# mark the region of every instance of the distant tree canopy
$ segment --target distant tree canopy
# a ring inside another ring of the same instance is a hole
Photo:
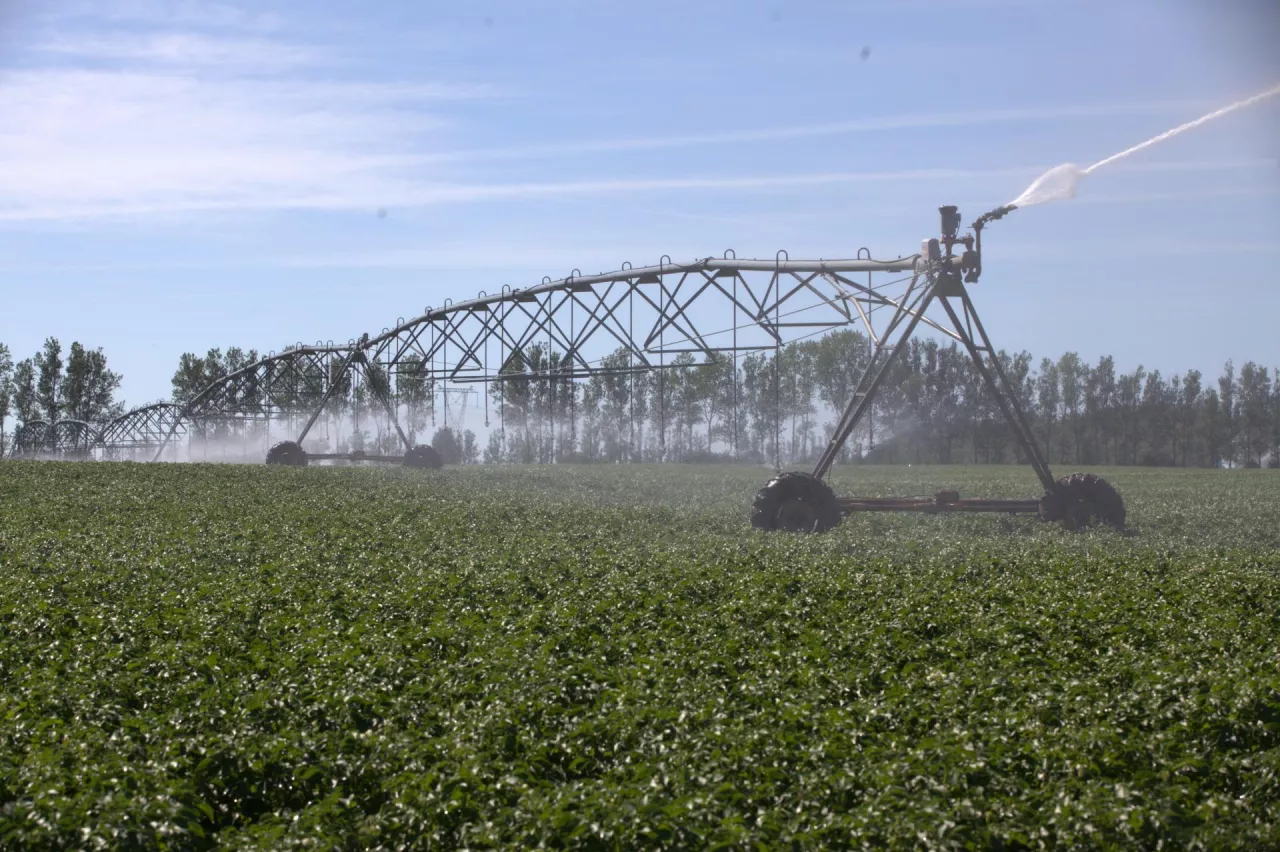
[[[445,465],[456,465],[463,462],[463,447],[450,427],[441,427],[434,435],[431,441],[431,445],[440,456]]]
[[[73,342],[65,360],[58,338],[48,337],[39,353],[14,364],[7,346],[0,344],[0,447],[5,441],[4,419],[12,415],[20,424],[42,419],[52,423],[64,418],[94,422],[112,418],[123,411],[123,403],[116,398],[122,379],[120,375],[108,368],[106,356],[101,348],[90,349],[78,342]]]
[[[556,372],[567,365],[565,355],[538,344],[510,354],[487,391],[486,424],[491,430],[482,453],[474,435],[445,411],[443,429],[436,429],[437,395],[450,392],[410,360],[385,373],[379,368],[359,381],[344,373],[311,434],[311,440],[329,442],[334,424],[351,423],[333,437],[338,449],[393,451],[400,441],[373,389],[387,389],[410,442],[429,432],[456,461],[544,463],[555,461],[665,461],[730,459],[808,463],[822,450],[869,357],[868,339],[856,331],[845,330],[736,359],[716,352],[701,359],[683,352],[659,370],[641,371],[635,356],[622,348],[598,360],[599,371],[582,382]],[[1122,373],[1108,355],[1091,364],[1072,351],[1053,359],[1001,351],[998,356],[1050,461],[1075,465],[1280,466],[1280,372],[1253,361],[1226,364],[1217,379],[1206,379],[1197,369],[1171,375],[1141,367]],[[1004,463],[1022,461],[1020,448],[965,352],[954,343],[916,337],[909,344],[885,380],[866,425],[851,437],[842,457],[886,463]],[[101,352],[74,342],[65,360],[58,339],[48,338],[40,352],[15,364],[7,347],[0,347],[0,443],[5,439],[4,418],[102,420],[122,408],[114,397],[121,383]],[[182,355],[171,380],[174,402],[188,403],[212,383],[258,360],[258,352],[232,347]],[[309,417],[308,399],[299,399],[292,420]]]
[[[699,364],[687,353],[676,360],[678,369],[640,373],[599,374],[578,385],[546,373],[557,357],[536,350],[514,354],[489,390],[499,415],[499,434],[490,438],[485,461],[545,462],[562,459],[589,461],[729,458],[768,460],[776,453],[784,463],[811,462],[823,448],[870,355],[866,338],[855,331],[845,331],[740,358],[735,368],[726,357],[712,355]],[[1073,352],[1037,362],[1029,352],[997,355],[1050,462],[1071,464],[1212,466],[1280,464],[1280,372],[1249,361],[1237,371],[1229,361],[1213,389],[1196,369],[1170,376],[1142,367],[1120,374],[1109,355],[1090,365]],[[913,338],[881,388],[867,425],[852,436],[843,456],[884,463],[1001,463],[1022,461],[1019,445],[966,353],[956,344]],[[619,349],[600,365],[627,368],[628,353]]]
[[[13,395],[13,371],[14,367],[10,350],[6,344],[0,342],[0,456],[5,452],[6,446],[5,426],[6,419],[12,415]]]
[[[453,421],[436,430],[440,385],[411,360],[355,383],[347,373],[323,411],[322,430],[347,417],[356,427],[352,445],[391,453],[399,441],[367,383],[388,387],[410,441],[431,428],[432,442],[449,463],[475,462],[633,461],[734,459],[802,463],[812,461],[824,446],[869,357],[868,339],[854,330],[843,331],[734,359],[715,352],[701,360],[682,352],[661,370],[639,371],[639,362],[624,348],[599,360],[599,372],[582,382],[555,374],[567,364],[564,355],[541,344],[511,353],[487,390],[489,437],[484,450]],[[1141,367],[1121,373],[1108,355],[1091,364],[1072,351],[1053,359],[1000,351],[998,356],[1051,463],[1091,465],[1257,466],[1280,461],[1280,375],[1250,360],[1238,369],[1230,361],[1214,383],[1195,370],[1170,376]],[[1022,461],[1020,448],[967,354],[955,343],[916,337],[909,344],[883,384],[867,424],[853,435],[842,457],[884,463],[1006,463]],[[209,383],[257,359],[257,353],[235,348],[183,355],[173,379],[175,401],[188,402]]]
[[[209,385],[259,360],[258,351],[251,349],[246,351],[234,346],[228,348],[225,353],[219,348],[210,349],[203,357],[192,353],[184,353],[180,356],[179,365],[171,379],[173,402],[183,405],[191,401]]]
[[[100,420],[123,407],[114,399],[122,380],[120,375],[108,369],[106,357],[101,348],[94,350],[87,349],[78,342],[73,342],[66,364],[60,388],[64,417],[89,422]]]

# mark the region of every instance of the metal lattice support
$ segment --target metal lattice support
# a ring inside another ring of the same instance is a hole
[[[10,451],[10,457],[38,456],[50,451],[48,436],[50,432],[50,424],[43,420],[31,420],[19,426],[14,435]]]
[[[25,423],[15,436],[14,453],[86,454],[95,443],[109,455],[123,450],[156,447],[156,460],[179,434],[199,435],[207,449],[210,438],[246,437],[258,429],[269,439],[273,423],[283,424],[287,437],[270,451],[289,464],[305,465],[309,457],[411,459],[414,406],[428,400],[434,425],[436,389],[443,390],[447,412],[449,383],[498,381],[501,393],[500,419],[504,442],[507,391],[511,381],[544,381],[550,420],[549,451],[557,457],[556,409],[565,398],[573,415],[572,383],[577,379],[616,374],[634,380],[638,372],[658,371],[659,458],[665,458],[666,415],[665,370],[690,366],[688,355],[719,356],[771,351],[775,466],[780,456],[780,358],[786,343],[856,324],[864,326],[873,347],[869,361],[813,473],[781,472],[757,494],[751,521],[759,528],[817,532],[837,524],[841,514],[858,511],[1027,512],[1078,527],[1095,518],[1123,527],[1125,512],[1118,494],[1103,479],[1079,473],[1056,482],[965,287],[981,275],[981,231],[991,214],[974,222],[972,235],[959,236],[960,217],[956,207],[941,207],[942,237],[925,241],[920,254],[877,261],[859,251],[853,260],[791,260],[781,251],[770,261],[721,257],[675,265],[665,256],[658,265],[585,276],[576,271],[567,278],[426,310],[421,316],[341,344],[295,345],[214,381],[186,404],[160,403],[134,410],[99,429],[79,421]],[[950,490],[928,498],[837,498],[823,480],[856,427],[870,414],[875,396],[910,339],[922,324],[964,345],[1045,488],[1039,500],[962,500]],[[365,395],[382,409],[405,453],[310,453],[302,443],[329,407],[352,400],[355,433]],[[892,314],[878,334],[870,314],[881,308]],[[488,350],[495,341],[500,357],[495,369],[488,360]],[[943,320],[926,316],[935,301],[943,307]],[[408,432],[401,426],[401,405],[407,406]],[[634,392],[628,402],[634,434]],[[736,415],[732,446],[738,438]]]
[[[875,347],[828,444],[812,473],[794,472],[779,473],[758,492],[752,508],[752,524],[760,529],[819,533],[836,525],[844,513],[885,511],[944,512],[997,512],[1038,515],[1042,520],[1057,521],[1074,530],[1097,520],[1123,528],[1126,515],[1123,502],[1113,487],[1092,474],[1075,474],[1056,481],[1021,408],[1017,390],[1010,382],[976,312],[965,284],[976,282],[981,275],[981,234],[984,218],[974,223],[972,235],[959,236],[960,215],[956,207],[941,207],[942,237],[924,242],[919,274],[914,279],[879,338],[868,321],[867,328]],[[854,429],[870,411],[876,393],[919,325],[925,322],[963,345],[1031,464],[1045,492],[1039,499],[961,499],[958,491],[941,491],[931,497],[883,498],[838,498],[824,479]],[[929,320],[925,314],[934,302],[940,303],[950,328]]]
[[[162,402],[140,407],[130,411],[106,424],[101,430],[97,444],[108,457],[114,458],[129,455],[150,454],[154,449],[157,460],[164,445],[176,436],[185,436],[188,430],[188,421],[183,412],[183,406],[174,403]]]
[[[54,423],[48,440],[54,452],[61,456],[87,458],[99,441],[98,433],[93,425],[84,421],[64,419]]]
[[[389,419],[406,450],[410,443],[399,423],[397,408],[405,387],[417,382],[435,396],[437,386],[455,383],[541,379],[568,382],[603,375],[621,375],[673,368],[669,356],[774,351],[792,340],[868,321],[866,305],[915,315],[907,302],[921,267],[918,254],[891,260],[788,260],[781,257],[772,261],[714,257],[679,265],[664,258],[659,265],[588,276],[579,274],[524,290],[506,288],[500,293],[426,310],[422,316],[344,344],[297,345],[269,356],[213,383],[182,408],[181,421],[198,425],[235,419],[303,424],[297,442],[304,440],[336,394],[348,394],[352,385],[363,385]],[[625,349],[629,366],[605,366],[604,355]],[[503,357],[494,365],[484,355],[494,342]],[[949,334],[942,325],[923,317],[917,320]]]

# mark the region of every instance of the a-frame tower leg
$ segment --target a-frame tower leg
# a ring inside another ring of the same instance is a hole
[[[957,334],[957,338],[969,354],[987,389],[993,396],[1047,494],[1054,490],[1054,479],[1046,458],[1039,446],[1019,401],[1017,389],[1012,386],[978,316],[959,272],[945,268],[928,274],[924,286],[916,293],[908,291],[876,348],[827,446],[814,469],[813,476],[820,479],[828,473],[843,446],[870,408],[876,394],[933,301],[941,302]]]
[[[935,296],[941,277],[931,272],[924,279],[922,287],[919,278],[915,279],[901,300],[888,326],[880,338],[869,362],[857,384],[854,392],[813,472],[815,478],[822,479],[835,461],[844,445],[870,408],[875,396],[896,360],[901,354]]]
[[[1111,485],[1093,474],[1075,474],[1056,482],[1021,405],[1018,389],[1012,384],[976,312],[965,285],[977,281],[981,273],[981,227],[991,214],[975,223],[973,236],[958,236],[960,215],[954,206],[941,208],[942,238],[926,240],[916,265],[919,270],[880,339],[867,324],[876,346],[835,429],[812,474],[794,471],[779,473],[758,491],[752,505],[751,524],[758,529],[821,533],[839,523],[840,516],[856,512],[910,511],[915,512],[994,512],[1037,515],[1044,521],[1060,521],[1074,530],[1096,519],[1123,529],[1126,515],[1122,499]],[[940,491],[932,497],[837,497],[824,478],[860,421],[869,412],[875,396],[935,299],[941,303],[955,332],[929,320],[929,324],[962,343],[1043,486],[1045,496],[1034,500],[960,498],[958,491]]]
[[[939,295],[939,299],[986,386],[996,401],[1047,494],[1053,491],[1055,482],[1046,457],[1039,446],[1019,400],[1018,390],[1011,383],[985,331],[963,282],[957,277]],[[959,313],[953,301],[959,303]]]

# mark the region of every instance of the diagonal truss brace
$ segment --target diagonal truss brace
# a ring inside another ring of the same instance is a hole
[[[869,409],[877,392],[921,321],[925,312],[935,297],[940,277],[936,272],[929,272],[923,287],[918,287],[918,278],[912,281],[906,293],[898,304],[895,313],[877,342],[876,347],[835,430],[829,443],[817,463],[813,475],[818,478],[824,477],[834,462],[843,446]]]
[[[332,377],[324,394],[312,413],[297,439],[297,443],[301,446],[306,437],[325,408],[329,403],[336,389],[340,387],[342,381],[348,374],[357,355],[362,355],[361,351],[354,348],[343,362],[336,376]]]
[[[896,303],[896,310],[888,326],[876,342],[876,347],[830,440],[812,472],[815,477],[822,478],[828,473],[843,446],[869,409],[877,392],[922,320],[934,328],[941,328],[923,316],[935,298],[941,303],[954,329],[941,329],[964,346],[1030,462],[1047,494],[1054,489],[1054,480],[1046,458],[1040,449],[1020,404],[1017,391],[1009,380],[979,318],[959,272],[948,266],[928,271],[924,286],[918,289],[915,279],[901,300]],[[952,301],[959,302],[959,312]]]
[[[401,427],[393,405],[389,397],[390,372],[381,373],[382,378],[370,382],[366,372],[366,383],[371,389],[384,408],[402,443],[408,452],[413,446]],[[358,350],[357,355],[360,360],[364,360],[364,353]]]

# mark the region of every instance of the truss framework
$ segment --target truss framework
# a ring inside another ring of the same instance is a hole
[[[182,406],[167,401],[139,407],[100,425],[72,419],[63,419],[51,424],[43,420],[34,420],[20,426],[15,434],[10,454],[14,456],[52,456],[74,458],[87,458],[100,450],[105,457],[117,458],[132,454],[147,457],[175,436],[186,435],[187,428]]]
[[[1039,447],[1020,403],[1016,389],[1007,377],[998,355],[981,322],[959,271],[942,266],[920,281],[915,281],[876,344],[870,360],[863,372],[826,448],[814,468],[813,475],[819,479],[824,477],[834,463],[841,448],[868,411],[876,393],[932,304],[939,302],[952,326],[945,332],[960,342],[970,356],[986,386],[1013,430],[1020,447],[1047,493],[1054,489],[1054,480],[1048,462]]]
[[[850,326],[861,326],[881,349],[889,333],[905,320],[913,331],[920,323],[962,342],[964,338],[950,324],[925,316],[922,281],[931,280],[933,266],[917,254],[879,261],[862,248],[852,260],[792,260],[782,251],[773,259],[706,258],[677,264],[664,256],[658,264],[593,275],[574,274],[525,289],[504,288],[498,293],[426,309],[420,316],[341,344],[290,345],[211,384],[185,404],[166,402],[144,406],[98,427],[86,424],[54,443],[34,422],[14,444],[14,453],[100,449],[106,454],[154,449],[156,459],[183,434],[212,434],[223,424],[251,425],[278,436],[304,438],[334,398],[362,386],[365,400],[386,412],[405,448],[411,444],[398,420],[396,399],[412,383],[433,388],[453,384],[554,378],[566,381],[668,369],[680,354],[741,356],[750,352],[775,351],[788,342]],[[894,318],[882,334],[876,332],[873,314],[889,310]],[[627,354],[626,366],[605,366],[602,356],[622,350]],[[536,348],[558,355],[555,361],[532,356]]]
[[[197,431],[218,420],[237,419],[284,423],[283,433],[304,439],[334,395],[362,385],[370,402],[387,413],[406,449],[410,442],[398,421],[392,398],[409,382],[439,384],[525,380],[552,377],[569,382],[604,374],[630,374],[672,368],[671,360],[683,353],[740,355],[777,349],[793,340],[859,324],[874,338],[874,311],[916,312],[906,300],[927,268],[918,255],[876,261],[865,248],[852,260],[790,260],[783,251],[772,260],[739,259],[731,255],[677,264],[664,257],[658,265],[587,276],[578,274],[523,290],[506,288],[499,293],[428,309],[420,316],[345,344],[295,345],[252,364],[209,386],[182,408],[179,420]],[[626,366],[604,366],[603,355],[621,350],[627,353]],[[530,356],[536,346],[559,355],[554,364]],[[917,320],[954,337],[954,331],[923,315]],[[176,422],[160,448],[179,430]]]

